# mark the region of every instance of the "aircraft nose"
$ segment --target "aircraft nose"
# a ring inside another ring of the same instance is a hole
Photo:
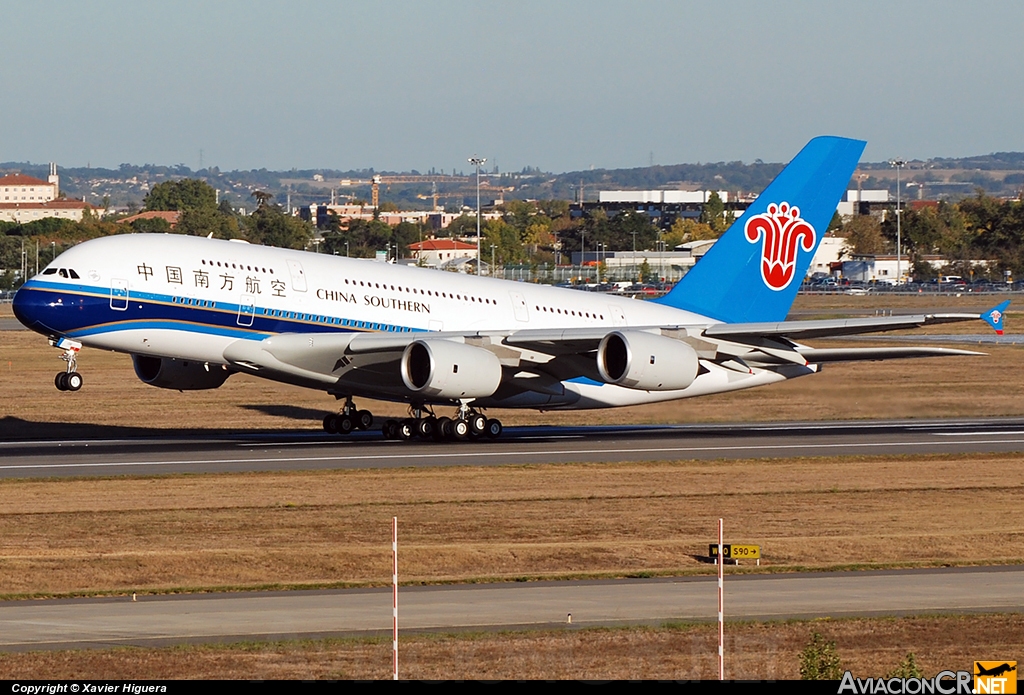
[[[16,318],[29,329],[42,333],[49,333],[54,332],[47,326],[46,319],[53,311],[51,298],[45,297],[45,293],[33,288],[30,283],[26,283],[16,293],[12,303],[13,312]]]

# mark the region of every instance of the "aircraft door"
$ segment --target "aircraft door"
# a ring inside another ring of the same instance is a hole
[[[255,304],[254,297],[250,295],[241,295],[237,320],[237,325],[247,327],[253,325],[255,312]]]
[[[110,309],[121,311],[127,310],[129,298],[129,285],[127,280],[121,279],[111,279],[110,298]]]
[[[624,326],[628,323],[620,307],[612,305],[609,305],[609,311],[613,326]]]
[[[516,320],[521,322],[525,322],[529,321],[528,307],[524,296],[519,292],[509,292]]]
[[[292,286],[293,290],[300,292],[307,292],[307,287],[306,278],[301,264],[298,260],[288,259],[287,263],[291,277]]]

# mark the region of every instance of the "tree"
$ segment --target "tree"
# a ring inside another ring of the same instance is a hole
[[[731,222],[727,220],[724,204],[717,192],[712,191],[703,207],[700,218],[701,222],[710,226],[714,233],[714,238],[718,237],[727,229]]]
[[[171,228],[170,223],[166,220],[159,217],[153,218],[141,218],[128,223],[134,232],[139,233],[171,233]]]
[[[645,283],[649,281],[653,276],[651,267],[647,259],[645,258],[639,268],[640,282]]]
[[[846,237],[845,251],[854,255],[877,255],[883,253],[886,247],[886,241],[882,234],[881,226],[877,219],[868,215],[857,215],[844,225],[842,230]]]
[[[182,179],[175,181],[167,181],[154,186],[144,200],[144,209],[156,211],[179,211],[198,208],[217,208],[217,197],[216,190],[203,181],[196,179]]]
[[[304,249],[307,245],[313,234],[312,226],[301,219],[284,214],[278,205],[261,205],[255,212],[246,219],[245,230],[245,239],[252,243],[283,248]]]
[[[914,653],[910,651],[906,656],[893,671],[888,672],[885,677],[887,680],[893,678],[923,678],[923,673],[916,663],[916,659]]]
[[[217,208],[188,208],[181,212],[175,232],[195,236],[207,236],[212,233],[215,238],[226,239],[236,238],[239,234],[238,222],[234,215],[226,215]]]
[[[839,680],[842,676],[841,663],[836,650],[835,641],[825,641],[819,633],[815,632],[808,643],[802,651],[800,657],[800,674],[802,680]]]

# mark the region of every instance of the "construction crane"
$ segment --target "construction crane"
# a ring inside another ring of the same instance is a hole
[[[442,193],[438,191],[437,184],[469,184],[472,177],[438,174],[432,175],[399,175],[395,176],[373,175],[370,180],[346,179],[339,182],[342,187],[365,185],[369,183],[371,187],[371,205],[375,210],[379,207],[380,185],[403,184],[431,184],[431,193],[429,197],[433,200],[434,209],[437,208],[438,199],[442,197],[446,198],[464,192],[451,190]],[[503,191],[508,189],[484,183],[479,187],[483,190]],[[419,198],[423,199],[429,196],[420,195]]]
[[[374,175],[371,180],[372,184],[372,196],[371,201],[373,210],[377,210],[379,206],[379,187],[382,181],[383,177],[379,175]]]

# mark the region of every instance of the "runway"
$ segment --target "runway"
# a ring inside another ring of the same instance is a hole
[[[126,645],[164,645],[187,642],[258,640],[390,633],[392,590],[382,589],[149,597],[133,602],[128,598],[0,602],[0,651]],[[569,627],[587,627],[617,625],[657,625],[669,621],[712,621],[717,617],[717,579],[713,577],[466,585],[402,588],[399,597],[401,631],[445,631]],[[1024,611],[1024,567],[948,569],[726,576],[726,620],[768,620],[792,618],[874,616],[933,613],[1014,612]]]
[[[500,439],[453,443],[383,441],[378,431],[361,432],[347,438],[299,432],[162,436],[64,441],[17,441],[0,443],[0,477],[42,477],[139,475],[181,473],[472,465],[532,464],[578,462],[616,462],[646,460],[797,457],[812,456],[991,453],[1024,451],[1024,418],[995,418],[989,419],[826,422],[745,423],[712,425],[597,427],[508,427]]]

